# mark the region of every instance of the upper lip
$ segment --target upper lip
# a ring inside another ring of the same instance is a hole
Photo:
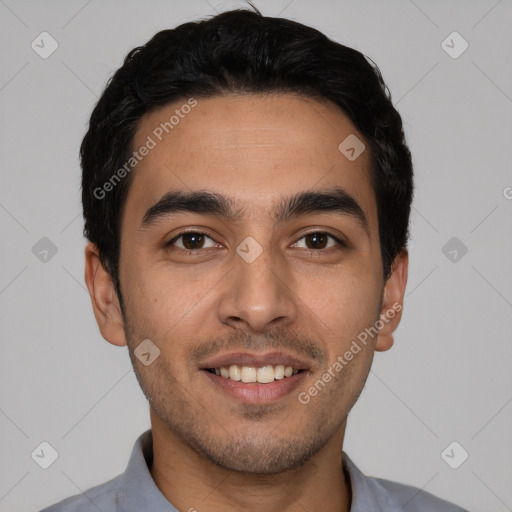
[[[200,362],[200,369],[206,369],[228,367],[232,365],[256,367],[258,368],[267,365],[279,365],[290,366],[298,370],[304,370],[309,369],[310,365],[304,360],[299,357],[283,352],[276,351],[261,353],[241,352],[241,351],[216,355]]]

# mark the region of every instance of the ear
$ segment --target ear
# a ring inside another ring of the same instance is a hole
[[[100,332],[105,339],[113,345],[122,346],[127,344],[123,326],[124,324],[119,302],[112,279],[110,275],[101,262],[98,249],[93,243],[88,243],[85,249],[85,280],[91,299],[94,313]]]
[[[391,274],[384,286],[380,317],[382,328],[380,328],[375,347],[375,351],[385,351],[390,349],[393,344],[393,333],[398,326],[401,318],[403,306],[403,300],[407,282],[408,270],[408,251],[404,248],[394,259],[391,270]]]

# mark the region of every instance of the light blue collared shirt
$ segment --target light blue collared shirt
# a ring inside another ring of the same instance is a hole
[[[124,473],[103,484],[93,487],[82,494],[70,497],[40,512],[125,512],[179,512],[166,498],[153,481],[150,471],[153,455],[152,435],[151,430],[147,430],[135,442],[128,465]],[[367,477],[359,470],[347,455],[343,453],[342,462],[349,475],[352,492],[352,503],[350,512],[468,512],[468,511],[438,498],[431,494],[413,487],[382,479]],[[190,510],[196,509],[200,512],[200,505],[191,503]]]

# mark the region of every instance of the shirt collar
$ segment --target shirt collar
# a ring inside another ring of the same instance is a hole
[[[386,490],[378,481],[363,474],[347,454],[343,452],[342,463],[349,475],[352,494],[352,504],[349,512],[365,512],[369,510],[375,511],[402,510],[398,503]]]
[[[162,493],[155,483],[150,473],[150,469],[153,459],[153,441],[151,428],[139,436],[134,445],[126,470],[122,476],[120,493],[118,498],[120,502],[119,507],[122,512],[139,512],[142,510],[152,510],[160,512],[179,512],[167,499]]]

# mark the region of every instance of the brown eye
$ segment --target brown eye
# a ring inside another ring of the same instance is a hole
[[[325,232],[313,232],[305,235],[298,241],[305,240],[306,249],[313,250],[313,251],[318,250],[327,249],[337,245],[345,248],[346,244],[333,235]],[[329,239],[333,240],[335,244],[328,245]],[[297,244],[300,242],[296,242],[295,246]]]
[[[204,233],[192,231],[188,231],[180,234],[167,243],[166,246],[175,246],[180,249],[192,251],[197,250],[208,248],[204,246],[206,239],[212,240],[213,244],[208,247],[214,247],[216,243],[213,239]],[[176,244],[176,242],[182,238],[181,244],[174,245]]]
[[[328,242],[329,237],[323,233],[315,233],[305,236],[306,244],[310,249],[324,249]]]

